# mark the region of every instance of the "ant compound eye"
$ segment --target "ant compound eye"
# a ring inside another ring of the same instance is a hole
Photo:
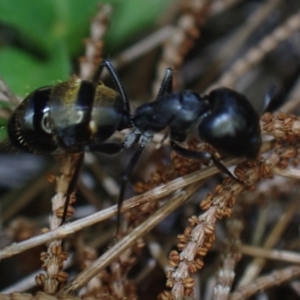
[[[50,134],[52,133],[50,126],[49,116],[49,112],[45,112],[42,118],[41,122],[41,126],[42,130]]]

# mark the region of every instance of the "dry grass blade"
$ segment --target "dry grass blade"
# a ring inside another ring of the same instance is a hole
[[[14,244],[1,250],[0,251],[0,259],[13,256],[24,251],[43,244],[55,239],[61,239],[75,232],[83,229],[94,224],[105,220],[117,214],[117,206],[115,205],[82,219],[69,223],[63,225],[53,230],[19,243]],[[177,190],[185,187],[198,181],[206,178],[218,172],[217,168],[211,165],[211,167],[204,169],[174,180],[160,187],[158,187],[142,195],[133,197],[133,198],[125,201],[121,212],[123,212],[134,207],[145,203],[149,201],[155,201],[160,198],[164,197]],[[229,166],[241,162],[243,159],[231,159],[224,161],[224,165]]]
[[[7,98],[14,106],[18,106],[20,104],[20,100],[15,96],[7,85],[3,80],[4,79],[0,78],[0,92],[4,94]]]
[[[269,235],[265,242],[263,246],[264,249],[271,249],[275,245],[282,235],[282,234],[289,224],[297,211],[298,204],[297,201],[292,201],[289,205],[286,210],[282,215],[280,219]],[[261,258],[256,258],[249,264],[243,276],[239,282],[239,286],[247,285],[253,281],[257,277],[265,263],[265,259]]]
[[[279,285],[284,282],[300,276],[300,267],[292,266],[281,270],[277,270],[272,273],[269,275],[263,276],[259,278],[253,282],[248,284],[249,285],[239,287],[238,290],[231,294],[230,298],[228,299],[233,300],[239,300],[243,299],[248,298],[259,291],[261,291],[267,289],[267,288]]]
[[[86,269],[62,289],[60,290],[58,295],[68,294],[76,291],[79,289],[95,276],[98,272],[107,266],[112,262],[117,259],[120,254],[135,243],[136,243],[137,239],[141,237],[148,232],[162,220],[173,211],[181,205],[201,186],[202,182],[196,183],[187,188],[183,191],[179,192],[179,195],[175,195],[169,199],[169,201],[155,213],[143,223],[132,231],[131,233],[118,242],[88,268]]]
[[[278,44],[282,42],[291,37],[300,27],[300,13],[298,12],[292,16],[282,25],[278,27],[269,35],[262,39],[258,45],[247,51],[245,55],[234,63],[228,71],[222,75],[218,82],[214,84],[207,88],[206,93],[218,87],[223,86],[230,87],[234,87],[237,81],[254,66],[258,64],[266,55],[268,53],[278,47]]]
[[[296,264],[300,264],[300,255],[297,253],[291,251],[279,250],[275,250],[273,249],[271,250],[263,248],[256,247],[248,245],[242,245],[240,249],[242,254],[267,259],[282,261]]]

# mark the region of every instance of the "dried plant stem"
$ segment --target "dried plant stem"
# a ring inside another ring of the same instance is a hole
[[[281,250],[267,249],[253,246],[249,245],[242,245],[240,248],[241,253],[245,255],[253,256],[262,258],[267,259],[269,259],[281,261],[288,262],[296,264],[300,264],[300,254],[291,251]]]
[[[115,67],[121,67],[126,64],[127,64],[137,58],[152,50],[171,37],[174,32],[174,28],[173,27],[168,25],[161,28],[129,48],[120,53],[116,58],[112,60],[113,63]]]
[[[237,52],[237,49],[240,49],[241,47],[249,37],[249,36],[255,32],[270,15],[278,5],[280,2],[280,0],[269,0],[261,5],[250,15],[248,17],[244,24],[239,28],[232,39],[227,43],[225,47],[222,47],[217,55],[225,57],[227,61],[231,60]],[[236,49],[235,52],[232,48]]]
[[[273,171],[274,174],[277,175],[289,178],[298,179],[300,179],[300,170],[296,168],[290,167],[286,169],[274,168]]]
[[[163,47],[163,52],[160,60],[157,67],[157,75],[152,89],[153,91],[153,95],[157,94],[161,85],[165,72],[166,68],[174,68],[178,69],[181,65],[183,63],[184,57],[193,46],[194,42],[200,35],[199,28],[199,24],[204,24],[204,18],[206,15],[211,2],[206,0],[196,1],[189,0],[184,2],[185,6],[185,12],[180,17],[175,27],[172,35],[165,43]],[[177,89],[179,85],[178,78],[174,77],[174,85]]]
[[[169,266],[169,261],[164,248],[159,244],[156,242],[155,241],[153,237],[149,238],[147,238],[147,245],[152,257],[155,259],[156,263],[160,265],[161,269],[167,271],[167,270]]]
[[[192,228],[187,228],[184,234],[180,235],[178,248],[182,250],[180,254],[176,251],[172,251],[170,255],[170,264],[174,267],[174,271],[168,274],[167,286],[172,287],[172,297],[175,299],[181,299],[185,296],[189,296],[193,294],[194,279],[190,275],[203,267],[203,258],[211,247],[214,240],[214,231],[217,220],[231,215],[231,210],[235,202],[235,196],[244,190],[245,186],[232,181],[232,179],[227,178],[222,185],[216,187],[214,194],[208,194],[206,198],[201,202],[201,208],[207,211],[198,217],[194,216],[189,221]],[[264,160],[252,165],[242,164],[236,168],[235,173],[244,180],[249,180],[253,184],[262,178],[269,177],[272,169],[280,163],[280,156],[290,152],[289,148],[281,151],[277,149],[280,152],[271,151],[265,155]],[[166,296],[169,292],[165,292],[161,299]]]
[[[41,255],[41,259],[43,263],[43,268],[46,272],[46,274],[40,274],[36,279],[37,284],[43,287],[44,291],[49,294],[54,294],[58,291],[59,284],[65,282],[69,275],[61,269],[63,269],[63,262],[68,258],[68,253],[64,252],[62,248],[62,240],[56,239],[51,241],[47,246],[47,252],[43,252]],[[62,222],[62,217],[63,213],[58,214],[58,212],[62,212],[65,208],[65,203],[70,183],[72,179],[78,163],[81,157],[81,154],[73,154],[71,155],[67,155],[63,157],[63,161],[61,165],[61,175],[57,178],[56,187],[56,195],[52,199],[52,210],[53,214],[49,217],[50,230],[54,230],[60,226]],[[70,206],[66,209],[69,211]]]
[[[115,68],[117,69],[129,63],[152,50],[169,39],[173,36],[175,30],[173,26],[168,25],[159,29],[146,37],[129,48],[125,50],[118,55],[113,59],[111,60]],[[228,6],[233,5],[241,0],[229,0],[225,1],[219,1],[218,5],[211,4],[214,8],[211,13],[214,14],[218,13],[226,9]],[[109,73],[105,72],[103,77],[105,78]]]
[[[28,293],[21,293],[15,292],[9,295],[0,295],[0,300],[83,300],[81,299],[83,298],[70,295],[65,295],[62,297],[51,296],[47,294],[42,292],[38,292],[37,294],[33,295],[32,295]],[[111,297],[108,294],[105,300],[115,300],[115,298]],[[89,297],[86,299],[93,300],[99,300],[99,298],[93,297]],[[101,300],[104,299],[103,297]]]
[[[187,200],[200,186],[203,182],[198,182],[186,188],[186,190],[182,191],[175,195],[170,198],[169,201],[144,222],[133,230],[133,231],[118,242],[104,254],[88,268],[81,273],[73,280],[62,289],[59,291],[58,295],[68,294],[76,291],[86,284],[90,280],[101,270],[107,266],[112,262],[124,251],[131,246],[136,243],[137,239],[144,235],[148,232],[162,220],[173,211]]]
[[[149,35],[145,38],[122,52],[113,59],[111,60],[113,64],[116,69],[121,67],[127,64],[143,55],[147,53],[166,41],[167,41],[174,35],[175,27],[168,25],[161,28]],[[228,0],[226,1],[219,1],[218,5],[211,4],[214,8],[210,14],[215,14],[219,13],[227,8],[228,6],[233,5],[241,0]],[[105,73],[104,78],[109,74]]]
[[[227,236],[225,240],[225,250],[222,254],[222,268],[218,272],[217,279],[217,283],[214,289],[214,300],[227,300],[232,286],[235,275],[235,267],[238,262],[242,256],[239,248],[241,243],[240,238],[241,233],[243,229],[243,225],[240,219],[241,215],[240,211],[240,207],[237,205],[233,210],[233,218],[227,221]]]
[[[245,299],[250,297],[254,294],[262,290],[275,286],[282,284],[283,282],[291,280],[293,278],[300,276],[300,267],[292,266],[293,267],[288,267],[284,269],[275,271],[268,275],[260,277],[256,281],[240,287],[233,293],[231,295],[229,299],[232,300],[240,300]]]
[[[86,245],[85,243],[82,235],[79,235],[75,242],[77,260],[81,270],[86,268],[89,266],[97,259],[98,255],[97,250],[93,247]],[[88,282],[84,288],[84,293],[85,297],[88,297],[97,293],[96,291],[98,291],[103,287],[103,283],[99,275],[101,274],[97,274],[93,279]]]
[[[241,50],[243,46],[252,34],[260,28],[261,24],[265,21],[276,7],[279,4],[280,0],[269,0],[264,3],[257,8],[252,14],[248,16],[244,23],[227,39],[226,43],[222,43],[222,47],[218,46],[218,50],[216,53],[214,61],[209,68],[205,74],[204,78],[201,82],[201,86],[206,87],[209,85],[212,79],[217,78],[218,74],[220,74],[220,70],[223,70],[237,55]]]
[[[90,37],[85,40],[85,44],[86,48],[85,56],[80,58],[80,78],[86,80],[91,80],[94,74],[97,67],[98,67],[101,60],[103,44],[102,39],[107,29],[108,21],[110,17],[112,9],[110,5],[100,5],[98,14],[94,17],[91,23],[90,33]]]
[[[0,90],[14,106],[18,106],[20,104],[20,100],[12,93],[9,87],[5,83],[1,77],[0,78]]]
[[[218,82],[212,85],[207,89],[205,93],[207,93],[212,90],[218,87],[223,86],[232,87],[236,84],[237,80],[252,68],[253,66],[258,64],[265,56],[265,55],[273,50],[282,42],[288,39],[295,31],[299,30],[300,26],[300,13],[298,12],[292,16],[282,25],[276,28],[271,34],[264,38],[262,40],[258,45],[249,50],[241,59],[237,60],[227,72],[220,78]]]
[[[276,244],[291,221],[293,217],[297,212],[298,205],[299,205],[297,201],[291,201],[288,206],[285,212],[284,211],[277,223],[269,235],[263,246],[264,249],[270,249]],[[258,275],[263,267],[265,263],[265,258],[256,258],[249,264],[243,276],[239,282],[238,286],[242,286],[247,285],[253,281]]]
[[[216,0],[218,1],[214,1],[211,6],[211,13],[212,15],[216,14],[221,13],[229,8],[229,7],[239,3],[242,0]]]
[[[253,231],[251,241],[252,244],[256,245],[260,244],[263,239],[267,224],[268,224],[268,215],[270,208],[270,202],[268,202],[264,205],[261,205],[257,213],[257,218],[256,225]],[[249,196],[253,198],[253,200],[259,202],[258,197],[255,197],[255,194],[258,195],[260,194],[259,189],[260,188],[256,189],[254,193],[252,193]],[[269,184],[269,181],[264,184]],[[243,198],[243,201],[245,204],[244,199],[246,198]],[[272,182],[273,184],[273,179]]]
[[[20,253],[24,251],[45,243],[54,239],[61,239],[77,231],[81,230],[94,224],[107,219],[117,214],[117,206],[115,205],[82,219],[69,223],[63,225],[49,232],[47,232],[39,236],[31,238],[25,241],[19,243],[15,243],[12,245],[0,250],[0,259],[6,258]],[[134,197],[125,201],[122,208],[122,212],[148,202],[149,201],[155,201],[170,194],[171,193],[185,187],[202,179],[204,179],[219,172],[215,165],[207,168],[197,171],[180,178],[178,178],[166,184],[141,195]],[[239,158],[240,159],[228,159],[223,162],[226,166],[230,166],[239,163],[244,160]]]

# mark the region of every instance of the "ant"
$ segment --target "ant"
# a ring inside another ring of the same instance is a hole
[[[129,163],[122,180],[122,185],[118,205],[118,222],[120,219],[120,212],[124,197],[125,188],[128,181],[128,177],[132,171],[144,149],[153,138],[154,134],[162,131],[168,128],[171,148],[180,155],[189,158],[199,159],[205,162],[213,161],[216,167],[222,172],[226,174],[241,184],[246,184],[233,175],[220,160],[210,153],[204,151],[200,152],[184,148],[178,144],[187,140],[188,135],[193,126],[198,126],[198,134],[201,140],[209,144],[222,154],[235,157],[245,157],[249,159],[255,159],[258,155],[262,141],[258,114],[245,96],[235,91],[228,88],[220,88],[212,90],[208,95],[202,96],[193,91],[187,90],[179,92],[172,92],[172,84],[173,72],[171,68],[167,69],[159,92],[156,98],[153,102],[143,104],[137,108],[131,119],[133,130],[126,135],[122,144],[124,148],[129,148],[135,144],[139,144],[139,146]]]
[[[87,81],[74,78],[53,86],[40,88],[34,91],[16,108],[8,123],[8,136],[13,145],[27,152],[38,154],[49,154],[54,155],[72,153],[82,153],[81,157],[69,186],[62,221],[64,223],[69,202],[69,195],[74,191],[83,159],[84,151],[92,151],[110,154],[115,154],[138,143],[138,148],[126,168],[122,181],[118,204],[118,218],[117,231],[120,226],[120,214],[124,198],[124,194],[128,178],[147,144],[151,142],[155,133],[160,132],[165,129],[169,130],[171,148],[184,157],[199,159],[206,162],[212,161],[218,169],[240,183],[245,184],[233,175],[215,156],[207,152],[199,152],[184,148],[177,144],[185,141],[192,127],[197,125],[199,137],[223,154],[236,157],[257,158],[261,145],[259,116],[245,96],[228,88],[221,88],[211,91],[208,95],[202,96],[193,91],[186,90],[176,93],[172,91],[173,70],[167,69],[158,94],[155,101],[140,105],[134,114],[130,114],[129,102],[118,75],[109,60],[104,60],[91,81]],[[119,93],[97,81],[104,67],[108,70],[118,90]],[[122,130],[127,128],[133,128],[125,137],[121,144],[111,143],[104,143],[117,130]]]
[[[104,143],[116,131],[131,127],[129,102],[119,77],[109,60],[104,60],[94,75],[92,81],[82,80],[76,77],[56,85],[38,88],[26,97],[14,111],[9,119],[7,129],[9,141],[17,148],[33,154],[44,154],[57,155],[73,153],[81,153],[72,178],[68,187],[62,221],[62,225],[65,221],[71,193],[75,190],[76,184],[83,161],[84,151],[95,151],[110,154],[118,153],[122,149],[120,145],[113,143]],[[98,81],[104,67],[108,70],[119,92],[117,92]]]

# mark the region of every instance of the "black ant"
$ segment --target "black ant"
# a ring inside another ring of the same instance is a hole
[[[172,149],[182,156],[199,159],[207,162],[212,160],[218,169],[242,184],[215,156],[207,152],[198,152],[181,147],[178,143],[185,141],[192,127],[198,124],[198,131],[199,137],[220,152],[227,155],[237,157],[256,158],[260,149],[261,143],[259,116],[246,97],[235,91],[225,88],[215,89],[204,97],[195,92],[187,90],[175,93],[172,92],[172,81],[173,73],[172,69],[167,69],[159,92],[155,101],[139,106],[133,116],[130,115],[129,103],[118,75],[109,61],[105,59],[96,73],[92,82],[78,79],[72,79],[54,86],[41,88],[34,91],[19,105],[10,118],[8,126],[8,134],[11,142],[17,147],[30,153],[47,154],[82,153],[82,158],[84,151],[96,151],[109,154],[113,154],[139,143],[138,148],[130,161],[123,177],[118,204],[118,230],[120,219],[120,213],[124,197],[124,193],[128,178],[147,144],[152,140],[154,134],[168,128]],[[103,67],[107,68],[118,89],[118,93],[98,82]],[[115,131],[132,127],[132,131],[126,135],[122,144],[104,143]],[[81,159],[68,190],[68,196],[74,190],[82,161]],[[64,223],[68,202],[67,197],[63,219]]]
[[[124,197],[125,188],[129,175],[132,171],[144,149],[153,138],[154,134],[162,131],[168,129],[172,149],[182,156],[201,160],[207,162],[212,161],[218,169],[240,183],[246,184],[229,172],[225,165],[211,153],[195,151],[181,147],[178,143],[185,141],[192,127],[198,125],[198,134],[201,139],[212,146],[220,153],[235,157],[245,157],[249,159],[256,159],[262,144],[259,120],[258,114],[245,96],[233,90],[226,88],[219,88],[212,91],[207,95],[201,96],[197,93],[193,91],[187,90],[175,93],[172,92],[172,78],[173,74],[172,69],[167,69],[159,92],[155,101],[149,103],[143,104],[137,108],[135,113],[131,118],[133,130],[125,136],[123,143],[123,148],[128,148],[137,143],[139,146],[128,165],[124,175],[118,205],[118,220],[120,220],[120,212]]]

